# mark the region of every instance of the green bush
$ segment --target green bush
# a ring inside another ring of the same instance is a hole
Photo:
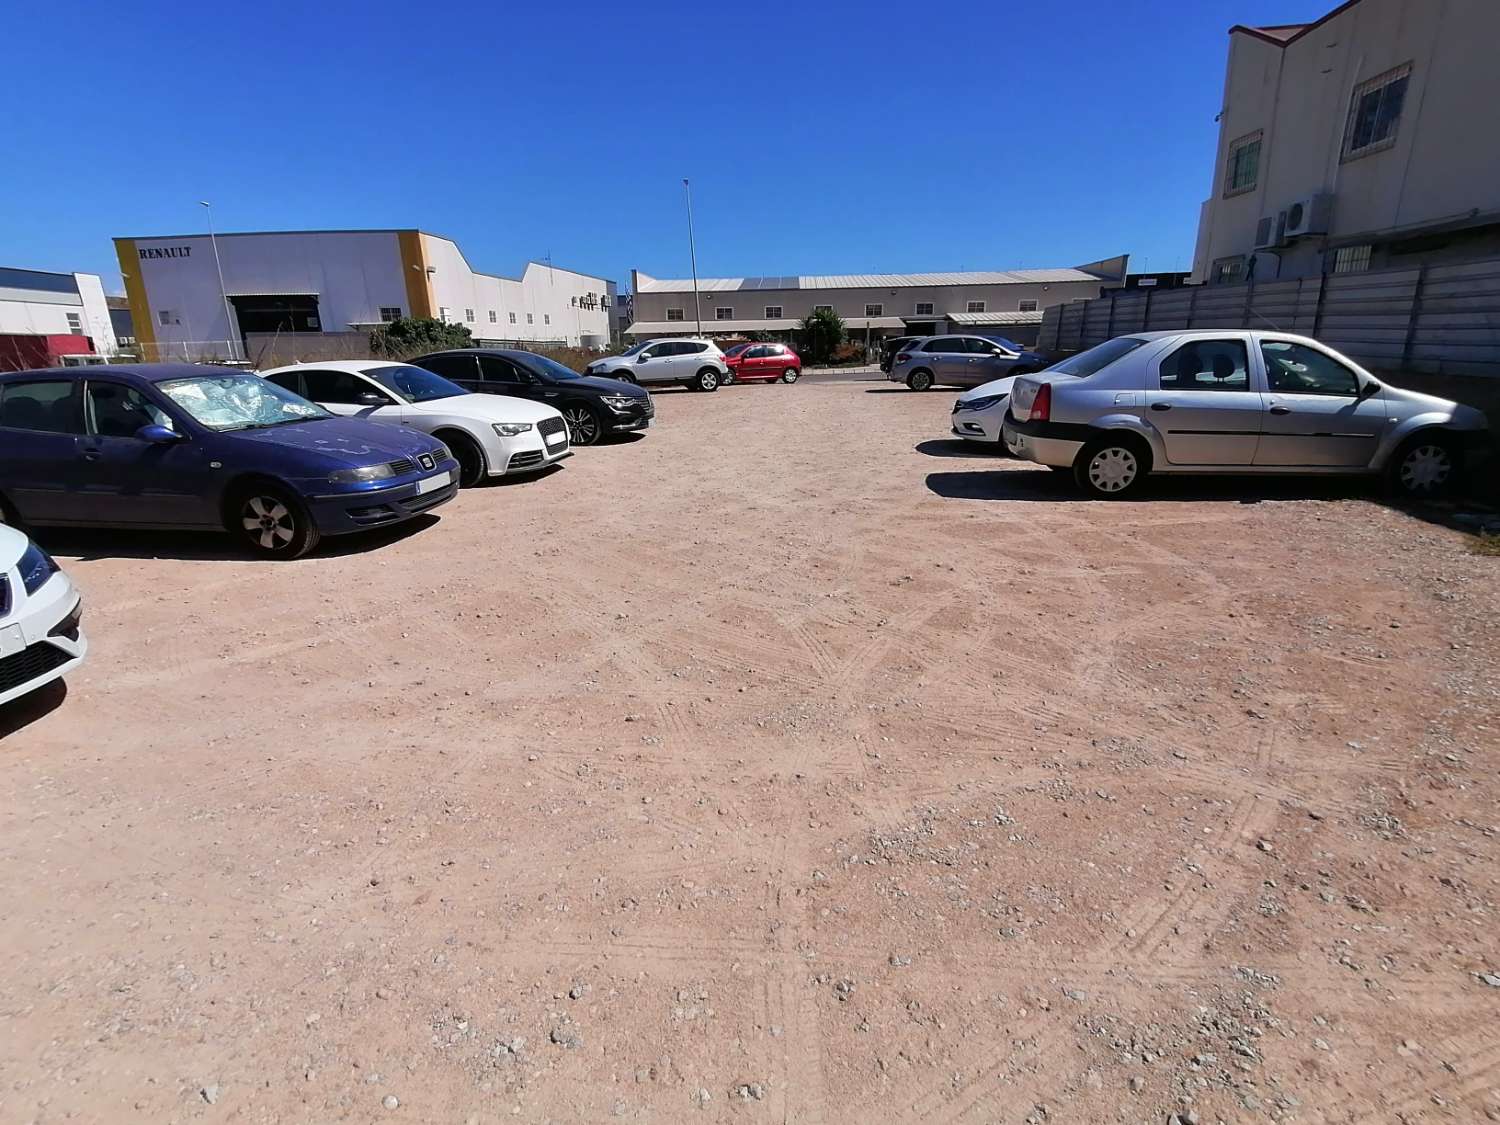
[[[832,309],[822,309],[809,314],[801,323],[799,331],[798,350],[804,358],[814,364],[826,364],[832,361],[837,350],[846,338],[844,322]]]
[[[452,324],[433,318],[402,317],[372,330],[369,339],[370,350],[374,356],[401,359],[433,351],[475,346],[471,331],[463,324]]]

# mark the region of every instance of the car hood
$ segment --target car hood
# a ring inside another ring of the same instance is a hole
[[[224,432],[218,436],[261,446],[268,452],[283,449],[324,455],[331,460],[354,467],[432,452],[435,447],[434,439],[426,434],[399,426],[350,418],[334,417],[261,429]]]
[[[957,401],[964,402],[1001,394],[1009,394],[1017,376],[1007,376],[977,386],[962,393],[958,396]]]
[[[620,380],[602,377],[586,375],[577,379],[563,381],[556,384],[562,390],[577,388],[596,393],[619,395],[643,399],[649,397],[649,393],[645,388]]]
[[[0,573],[6,572],[17,564],[29,545],[29,539],[25,534],[9,526],[0,525]]]
[[[525,399],[509,396],[472,393],[410,404],[402,409],[420,414],[436,416],[463,417],[486,423],[507,422],[528,422],[534,424],[548,418],[559,417],[559,412],[552,407]]]
[[[1389,403],[1406,405],[1419,412],[1432,412],[1451,416],[1454,424],[1465,429],[1487,429],[1486,415],[1478,409],[1435,396],[1382,383],[1380,393]]]

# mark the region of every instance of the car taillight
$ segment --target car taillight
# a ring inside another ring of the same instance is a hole
[[[897,362],[905,362],[911,359],[911,352],[901,352],[896,357]]]
[[[1038,390],[1031,406],[1029,416],[1030,421],[1050,421],[1051,384],[1042,384]]]

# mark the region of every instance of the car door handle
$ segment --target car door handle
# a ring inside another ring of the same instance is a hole
[[[1278,404],[1273,404],[1269,409],[1270,414],[1281,415],[1289,414],[1292,412],[1290,407]]]
[[[98,461],[102,455],[102,450],[95,448],[93,449],[85,449],[83,452],[84,459],[90,461]]]
[[[1153,402],[1150,408],[1154,411],[1166,411],[1172,409],[1172,404],[1163,402]]]

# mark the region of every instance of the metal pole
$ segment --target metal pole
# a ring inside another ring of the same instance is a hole
[[[690,183],[688,179],[684,177],[683,182],[685,190],[690,244],[690,256],[695,304],[695,319],[697,327],[697,334],[702,337],[701,310],[696,269],[695,243],[692,212]]]
[[[207,201],[199,201],[200,205],[206,208],[211,242],[221,294],[221,299],[226,316],[226,324],[228,332],[229,357],[232,361],[239,358],[234,341],[235,331],[235,319],[227,296],[212,218],[212,204]]]

